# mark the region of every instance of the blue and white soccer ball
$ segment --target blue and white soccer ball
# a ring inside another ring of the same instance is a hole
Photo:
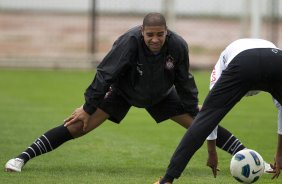
[[[245,149],[238,152],[233,156],[231,160],[230,167],[231,175],[238,181],[242,183],[248,184],[256,182],[262,175],[264,172],[264,161],[261,155],[255,151],[250,149]]]

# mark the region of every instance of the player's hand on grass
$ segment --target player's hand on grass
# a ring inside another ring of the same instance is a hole
[[[280,172],[282,168],[282,157],[280,156],[276,156],[275,159],[274,165],[271,165],[271,167],[273,167],[274,174],[272,178],[273,179],[278,178],[280,174]]]
[[[268,164],[270,165],[270,168],[266,170],[265,170],[266,173],[273,174],[276,173],[276,169],[275,169],[275,166],[272,164],[271,163]],[[270,168],[271,168],[271,169]]]
[[[220,169],[218,169],[218,158],[216,150],[215,152],[209,152],[208,156],[207,165],[209,167],[212,169],[212,172],[214,176],[215,179],[219,170],[220,172]]]
[[[216,140],[207,140],[208,152],[208,158],[207,163],[206,165],[211,168],[214,176],[216,178],[218,170],[219,172],[220,170],[218,168],[218,158],[216,148]]]
[[[82,106],[78,108],[71,114],[71,116],[67,118],[64,122],[65,123],[64,126],[67,127],[77,122],[78,121],[82,121],[83,123],[83,131],[86,131],[87,129],[90,117],[90,115],[84,111],[83,107]]]

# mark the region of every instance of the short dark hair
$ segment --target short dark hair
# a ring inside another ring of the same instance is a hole
[[[165,18],[161,13],[153,12],[151,13],[149,13],[144,17],[143,22],[143,27],[148,26],[163,26],[167,27]]]

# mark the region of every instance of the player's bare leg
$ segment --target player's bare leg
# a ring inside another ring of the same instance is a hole
[[[101,125],[105,120],[109,118],[109,115],[102,110],[98,108],[93,115],[90,116],[88,126],[85,132],[83,129],[83,123],[80,121],[77,122],[68,126],[67,127],[67,128],[72,136],[74,137],[72,138],[77,138],[84,135]]]
[[[191,126],[193,121],[193,117],[192,117],[188,114],[181,114],[183,115],[179,115],[171,117],[170,119],[174,121],[180,125],[187,129]]]

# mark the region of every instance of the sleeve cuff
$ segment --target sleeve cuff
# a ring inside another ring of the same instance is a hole
[[[83,106],[84,111],[88,113],[90,115],[91,115],[95,112],[97,108],[94,106],[88,103],[85,103]]]
[[[217,139],[217,131],[218,127],[216,127],[207,138],[207,140],[213,140]]]

